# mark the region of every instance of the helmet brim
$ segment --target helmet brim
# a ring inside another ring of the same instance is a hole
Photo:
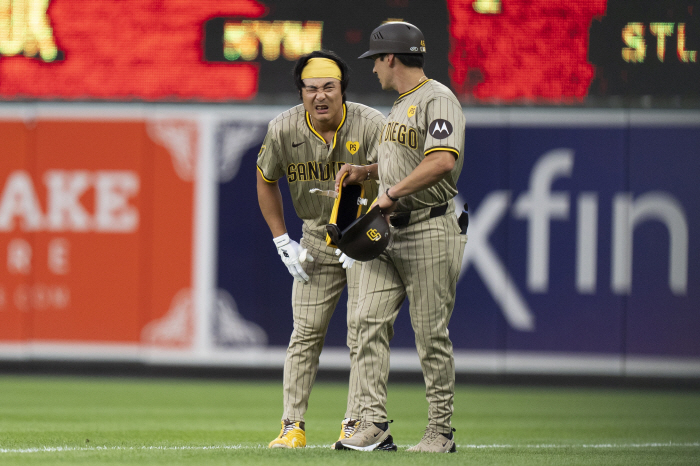
[[[377,54],[378,53],[371,50],[369,50],[357,58],[360,59],[371,59],[372,56]]]
[[[420,51],[403,50],[399,47],[383,47],[375,49],[371,49],[366,52],[357,58],[360,59],[372,59],[373,56],[380,54],[416,54],[416,55],[425,53]]]

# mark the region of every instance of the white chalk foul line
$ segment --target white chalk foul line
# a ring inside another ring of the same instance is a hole
[[[247,445],[223,445],[221,446],[146,446],[134,447],[112,446],[80,447],[71,447],[67,446],[55,447],[20,448],[14,449],[0,448],[0,453],[11,454],[42,453],[71,452],[127,451],[159,450],[164,451],[196,451],[219,450],[246,450],[267,449],[266,445],[251,446]],[[700,442],[686,443],[659,442],[653,443],[611,444],[483,444],[466,444],[456,446],[463,449],[552,449],[575,448],[607,449],[622,448],[696,448],[700,447]],[[330,445],[307,445],[307,448],[326,448],[330,449]],[[398,445],[404,449],[412,445]]]
[[[603,449],[608,448],[647,448],[670,447],[700,447],[700,442],[688,443],[679,443],[667,442],[665,443],[647,443],[625,444],[525,444],[519,445],[499,444],[477,445],[470,444],[458,445],[458,448],[476,449],[521,448],[548,449],[551,448],[597,448]]]

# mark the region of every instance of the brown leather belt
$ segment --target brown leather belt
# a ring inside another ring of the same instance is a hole
[[[398,228],[403,228],[411,224],[411,216],[412,212],[403,212],[395,213],[390,216],[390,222],[393,227]],[[437,206],[430,209],[429,218],[433,218],[441,216],[445,214],[447,210],[448,204],[442,204],[444,205]]]

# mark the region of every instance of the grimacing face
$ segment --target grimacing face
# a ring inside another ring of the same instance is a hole
[[[302,99],[305,110],[309,113],[313,120],[323,124],[333,122],[339,115],[342,119],[342,99],[341,82],[334,78],[308,78],[303,80],[304,86],[302,90]]]

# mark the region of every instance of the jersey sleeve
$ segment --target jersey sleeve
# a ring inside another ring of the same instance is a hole
[[[364,135],[367,150],[366,155],[368,164],[373,164],[378,162],[378,150],[381,139],[383,116],[379,113],[371,117],[366,119]]]
[[[258,155],[257,162],[257,168],[265,181],[271,183],[276,181],[285,175],[281,161],[281,154],[273,128],[269,128]]]
[[[460,155],[461,141],[464,141],[465,131],[465,121],[461,106],[457,103],[445,96],[437,96],[428,102],[426,109],[425,116],[426,131],[424,149],[424,155],[428,155],[429,153],[442,150],[452,152],[457,159]]]

